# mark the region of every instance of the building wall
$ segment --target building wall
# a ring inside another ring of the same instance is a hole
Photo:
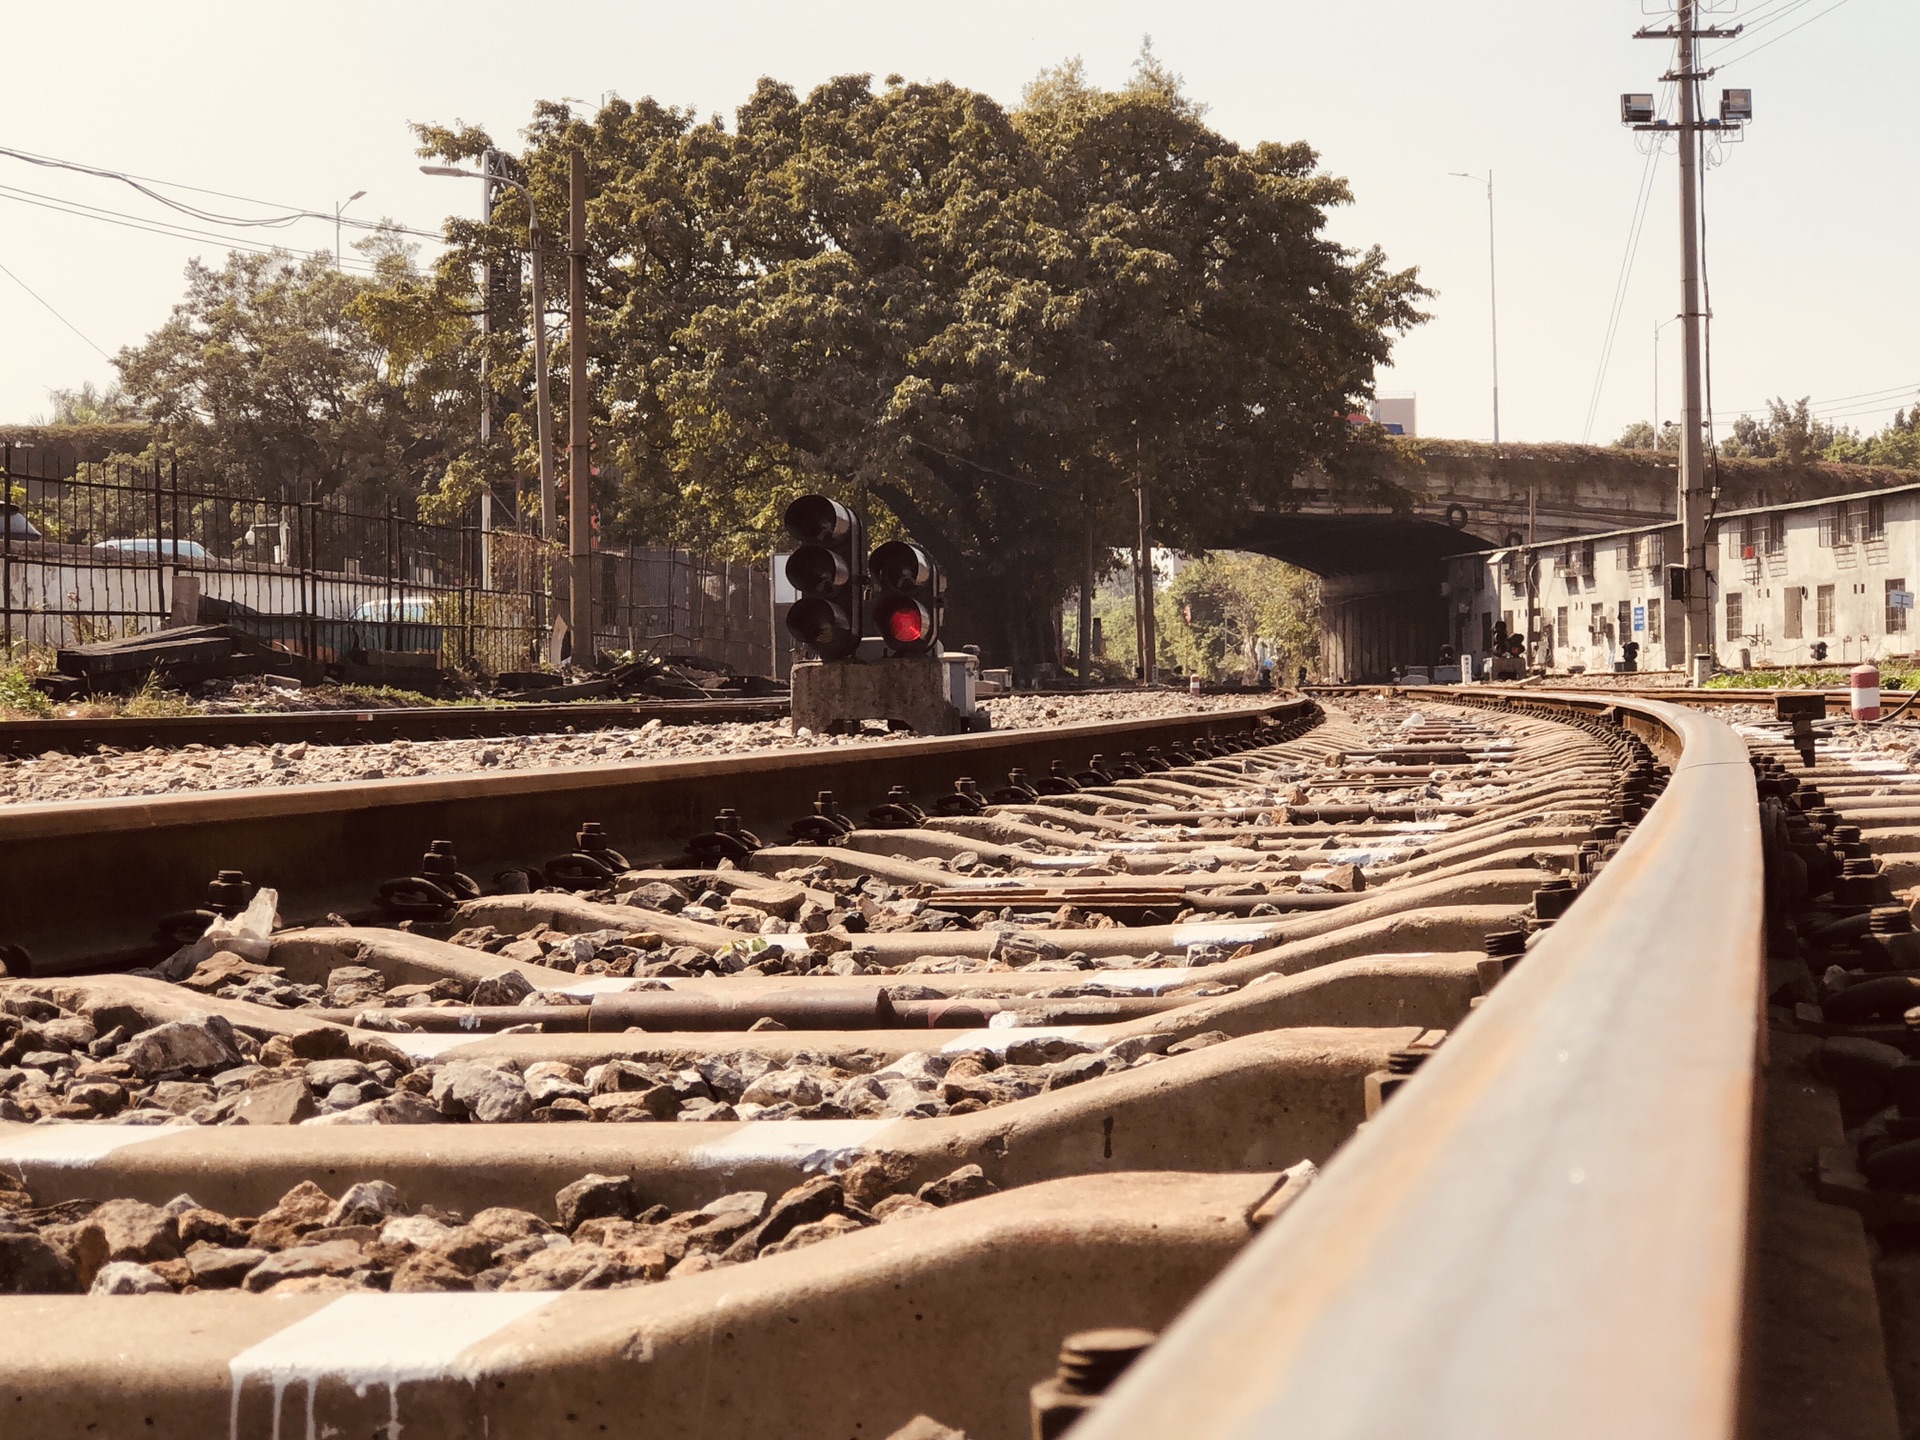
[[[1888,590],[1920,588],[1920,489],[1905,488],[1816,504],[1788,505],[1722,516],[1715,525],[1708,556],[1715,659],[1725,668],[1806,663],[1816,642],[1826,642],[1829,662],[1909,653],[1920,645],[1920,616],[1888,607]],[[1511,633],[1524,626],[1532,639],[1535,662],[1553,670],[1611,670],[1629,640],[1639,642],[1639,669],[1685,668],[1684,605],[1666,598],[1666,565],[1683,563],[1677,524],[1457,557],[1449,566],[1446,602],[1455,647],[1484,656],[1494,622],[1504,619]]]

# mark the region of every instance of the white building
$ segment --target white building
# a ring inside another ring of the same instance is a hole
[[[1368,419],[1384,427],[1389,433],[1411,437],[1417,435],[1417,402],[1414,394],[1382,396],[1372,401],[1368,408]]]
[[[1812,500],[1720,514],[1711,521],[1708,558],[1716,659],[1722,667],[1807,664],[1822,643],[1829,662],[1877,658],[1914,651],[1912,589],[1920,583],[1920,484],[1831,499]],[[1496,623],[1532,634],[1534,662],[1558,671],[1613,669],[1628,641],[1639,643],[1638,669],[1685,668],[1683,603],[1668,600],[1667,568],[1683,562],[1678,523],[1455,557],[1445,589],[1456,649],[1482,656],[1490,652]]]

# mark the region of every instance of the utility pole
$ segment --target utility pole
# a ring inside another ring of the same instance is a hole
[[[1489,287],[1492,387],[1492,443],[1498,445],[1500,439],[1499,428],[1498,348],[1497,343],[1497,270],[1495,246],[1495,222],[1493,173],[1490,169],[1484,178],[1488,209],[1489,239]],[[1467,172],[1448,172],[1455,178],[1466,178],[1478,182],[1483,177]]]
[[[490,390],[490,338],[493,296],[493,272],[490,262],[483,262],[481,274],[481,300],[479,326],[481,342],[479,364],[481,413],[480,432],[483,472],[490,450],[492,411],[492,398]],[[482,589],[491,590],[493,582],[491,533],[493,529],[493,499],[491,481],[484,478],[480,499],[480,550]],[[479,156],[482,191],[481,223],[488,226],[492,220],[495,152],[490,147]]]
[[[546,297],[544,270],[544,237],[532,192],[523,190],[529,210],[532,288],[532,322],[536,383],[536,413],[542,538],[550,542],[557,539],[557,494],[552,416],[550,397],[548,346],[545,323]]]
[[[590,394],[588,385],[586,179],[585,155],[577,149],[570,154],[569,175],[570,222],[569,265],[569,625],[574,663],[582,667],[594,664],[592,608],[590,504],[591,482]]]
[[[1723,91],[1719,118],[1704,119],[1698,114],[1699,82],[1715,72],[1697,68],[1696,42],[1705,39],[1731,39],[1745,27],[1695,27],[1699,0],[1677,0],[1676,24],[1664,29],[1641,28],[1634,38],[1675,40],[1678,64],[1663,79],[1678,83],[1678,122],[1656,121],[1651,94],[1622,96],[1622,120],[1638,131],[1675,134],[1679,148],[1683,359],[1678,508],[1685,562],[1685,638],[1688,657],[1712,653],[1714,642],[1711,621],[1706,526],[1712,498],[1703,440],[1702,313],[1700,297],[1699,162],[1701,131],[1736,133],[1752,115],[1750,91]]]
[[[1150,685],[1156,681],[1156,642],[1154,604],[1155,600],[1154,571],[1151,543],[1151,511],[1148,487],[1143,474],[1138,480],[1138,582],[1140,598],[1141,677],[1143,682]]]
[[[1693,19],[1696,0],[1679,0],[1678,26],[1679,146],[1682,294],[1683,395],[1681,449],[1679,467],[1680,513],[1687,578],[1685,604],[1685,653],[1690,667],[1693,655],[1712,647],[1711,616],[1707,587],[1705,527],[1709,501],[1701,425],[1703,421],[1699,268],[1697,95]]]
[[[1078,616],[1080,660],[1080,686],[1085,688],[1091,685],[1093,588],[1095,583],[1095,538],[1092,514],[1090,505],[1088,509],[1084,565],[1079,599]]]

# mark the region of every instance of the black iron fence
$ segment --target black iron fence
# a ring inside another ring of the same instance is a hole
[[[183,477],[174,464],[88,464],[56,470],[29,451],[5,450],[0,498],[0,648],[73,645],[143,633],[174,623],[222,620],[314,663],[343,666],[394,652],[437,652],[440,665],[480,675],[537,668],[549,655],[557,551],[534,535],[412,519],[390,507],[383,514],[342,503],[238,495]],[[771,599],[766,566],[717,562],[681,549],[597,551],[594,579],[595,640],[600,649],[698,656],[751,674],[771,667]]]

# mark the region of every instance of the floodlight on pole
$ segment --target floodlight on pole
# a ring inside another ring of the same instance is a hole
[[[346,208],[366,195],[365,190],[359,190],[342,202],[335,202],[336,240],[334,255],[337,271],[341,270],[341,243],[342,227],[341,218]]]

